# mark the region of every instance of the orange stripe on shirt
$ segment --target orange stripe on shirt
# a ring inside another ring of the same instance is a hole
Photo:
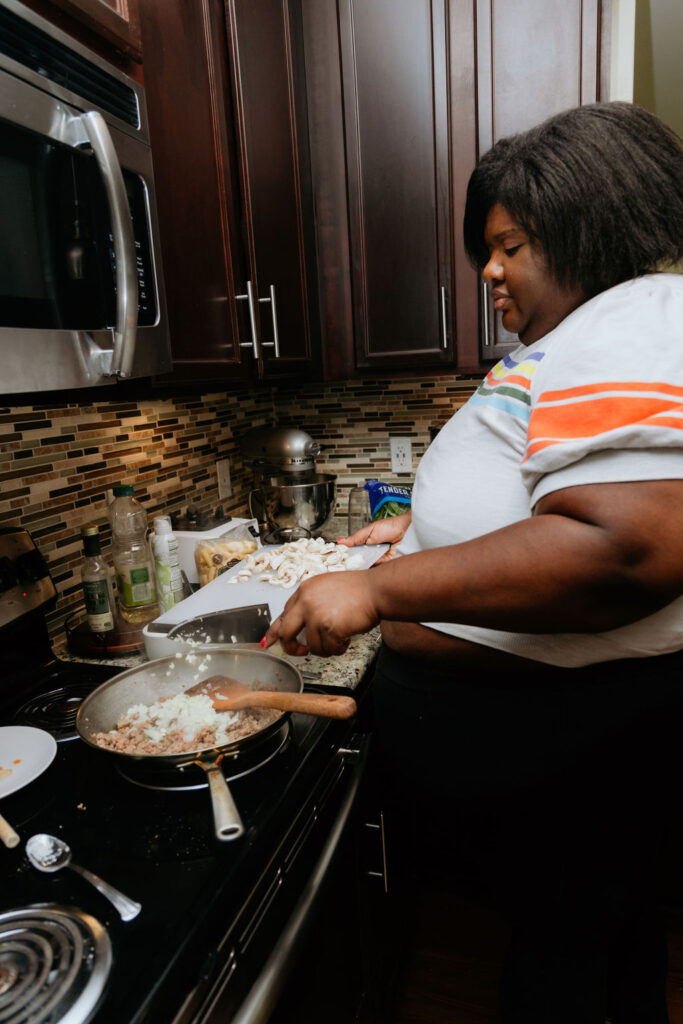
[[[532,455],[548,447],[564,443],[566,442],[557,441],[545,439],[540,441],[529,443],[527,447],[526,454],[523,460],[524,462]]]
[[[538,407],[531,412],[528,434],[529,440],[542,437],[561,438],[587,437],[634,424],[647,425],[648,420],[661,414],[681,408],[681,403],[652,397],[644,398],[613,397],[573,403],[566,405]]]
[[[675,417],[659,415],[648,423],[639,424],[645,427],[667,427],[680,430],[683,430],[683,419],[679,417]],[[560,444],[566,444],[567,440],[546,439],[530,442],[527,446],[526,453],[523,461],[525,461],[534,454],[546,448]]]
[[[659,392],[664,394],[683,397],[683,388],[661,382],[620,382],[605,382],[554,391],[546,391],[540,397],[539,402],[565,400],[598,393],[616,390],[625,391]]]
[[[493,388],[503,385],[516,384],[528,390],[531,388],[531,380],[520,375],[512,374],[499,378],[493,377],[488,373],[485,379],[486,386]]]
[[[660,415],[650,424],[645,424],[649,426],[664,426],[683,430],[683,418]]]

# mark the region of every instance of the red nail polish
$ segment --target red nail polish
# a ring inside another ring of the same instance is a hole
[[[260,644],[261,645],[259,646],[264,647],[266,642],[266,638],[265,636],[261,639]]]

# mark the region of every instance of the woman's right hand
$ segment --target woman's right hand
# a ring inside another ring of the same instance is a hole
[[[380,519],[365,526],[348,537],[338,537],[338,542],[348,546],[369,545],[389,543],[391,547],[373,564],[377,565],[392,559],[396,556],[396,548],[403,538],[411,522],[411,510],[400,515]]]

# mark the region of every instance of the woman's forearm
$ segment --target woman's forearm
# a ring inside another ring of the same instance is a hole
[[[308,646],[314,653],[335,654],[344,651],[351,635],[367,631],[381,621],[416,622],[456,622],[515,632],[600,632],[625,625],[655,612],[683,593],[683,481],[648,481],[635,484],[588,485],[557,492],[540,501],[532,517],[460,544],[428,550],[398,558],[364,572],[316,576],[300,585],[267,633],[266,645],[280,638],[289,654],[307,652],[297,637],[305,628]]]
[[[372,571],[372,598],[380,618],[403,621],[450,621],[523,632],[603,631],[640,619],[666,605],[683,591],[683,524],[681,512],[681,485],[677,480],[636,484],[573,488],[569,506],[577,516],[547,511],[465,543],[407,556]],[[565,508],[561,497],[546,503],[545,508]]]
[[[646,616],[673,598],[660,593],[655,596],[629,577],[627,569],[606,559],[600,538],[594,536],[595,528],[580,524],[553,521],[552,517],[538,517],[459,545],[409,555],[379,567],[371,573],[372,600],[380,619],[431,622],[459,622],[510,631],[540,632],[604,631]]]

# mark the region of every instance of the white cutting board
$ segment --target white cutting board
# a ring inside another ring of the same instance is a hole
[[[290,596],[295,592],[297,586],[286,588],[259,581],[258,573],[245,582],[230,584],[229,580],[236,576],[244,563],[240,562],[154,620],[155,623],[169,623],[174,625],[202,615],[221,610],[232,609],[255,604],[268,604],[270,611],[271,620],[275,619],[281,612]],[[388,550],[389,544],[355,546],[349,549],[350,555],[362,554],[367,569]],[[283,545],[265,545],[259,550],[272,551]],[[150,623],[150,629],[155,628]]]

